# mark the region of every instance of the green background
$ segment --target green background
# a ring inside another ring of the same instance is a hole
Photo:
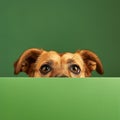
[[[88,49],[94,51],[101,59],[103,63],[105,74],[102,76],[120,76],[120,71],[119,69],[120,65],[119,60],[120,62],[120,54],[119,56],[120,48],[120,1],[118,0],[0,0],[0,76],[14,76],[13,71],[13,64],[22,52],[27,49],[33,47],[38,48],[42,48],[48,50],[55,50],[59,52],[67,52],[65,51],[73,52],[79,49]],[[95,72],[92,76],[99,76]],[[26,76],[25,74],[21,74],[18,76]]]
[[[17,78],[13,77],[15,78],[9,77],[11,78],[0,78],[0,120],[120,120],[120,78],[86,78],[82,79],[56,78],[47,78],[49,79],[43,78],[34,78],[36,79],[26,77],[22,78],[17,77]]]

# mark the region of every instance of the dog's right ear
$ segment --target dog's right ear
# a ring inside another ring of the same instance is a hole
[[[20,72],[24,72],[28,74],[29,74],[30,69],[32,65],[36,62],[37,59],[43,51],[44,50],[40,49],[32,48],[33,49],[29,49],[23,52],[23,53],[19,58],[14,64],[14,74],[18,74]]]

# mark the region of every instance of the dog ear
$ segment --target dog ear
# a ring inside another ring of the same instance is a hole
[[[104,73],[102,64],[98,56],[94,53],[88,50],[81,50],[77,51],[80,55],[84,61],[87,67],[87,73],[88,75],[86,76],[90,76],[92,71],[95,70],[100,74],[103,74]]]
[[[38,49],[32,48],[30,49],[29,49],[23,52],[23,53],[19,58],[14,64],[14,74],[18,74],[20,72],[26,72],[28,74],[30,71],[30,69],[32,66],[36,61],[39,56],[43,51],[42,49]]]

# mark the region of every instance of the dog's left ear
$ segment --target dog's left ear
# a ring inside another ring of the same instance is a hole
[[[104,73],[102,64],[99,58],[95,53],[88,50],[80,50],[78,51],[77,51],[80,55],[85,63],[87,67],[87,75],[85,76],[90,76],[92,71],[95,70],[100,74],[103,74]]]

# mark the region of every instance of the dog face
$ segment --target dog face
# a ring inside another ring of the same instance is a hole
[[[61,54],[54,51],[46,51],[42,49],[38,49],[32,48],[33,49],[29,49],[24,52],[15,63],[14,66],[14,73],[17,74],[20,72],[24,72],[28,74],[31,77],[75,77],[73,78],[87,77],[91,76],[91,72],[94,70],[96,70],[99,74],[103,74],[103,69],[102,64],[100,60],[96,54],[88,50],[80,50],[74,53],[67,53],[69,52],[63,53]]]

